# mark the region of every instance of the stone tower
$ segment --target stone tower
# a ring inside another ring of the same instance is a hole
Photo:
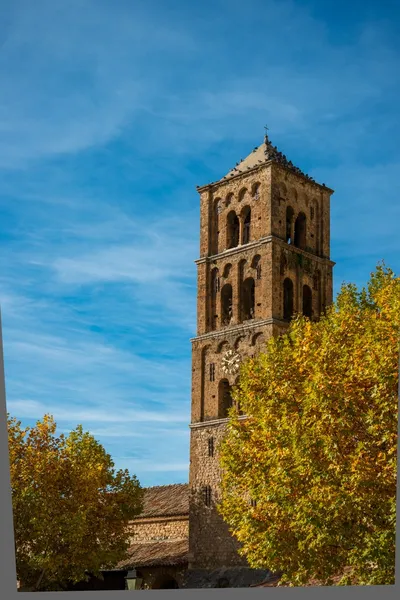
[[[330,259],[330,197],[334,190],[317,183],[290,162],[271,143],[266,135],[263,143],[219,181],[197,188],[200,195],[200,257],[196,262],[198,270],[197,335],[192,341],[192,390],[190,464],[189,568],[204,569],[246,565],[237,553],[237,543],[214,508],[219,496],[220,474],[218,464],[217,447],[224,433],[228,410],[232,403],[230,389],[238,380],[238,365],[242,359],[259,351],[270,336],[285,332],[293,313],[301,312],[315,320],[332,300],[332,269],[334,264]]]

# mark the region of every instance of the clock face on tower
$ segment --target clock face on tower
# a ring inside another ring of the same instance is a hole
[[[235,374],[238,372],[240,365],[240,355],[229,349],[223,356],[222,361],[222,370],[227,374]]]

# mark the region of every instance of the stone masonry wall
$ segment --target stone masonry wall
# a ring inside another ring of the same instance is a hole
[[[224,335],[216,339],[212,338],[204,340],[194,340],[193,345],[192,390],[192,423],[217,419],[221,417],[220,381],[224,378],[232,387],[236,383],[237,375],[226,375],[222,369],[222,361],[225,351],[230,350],[238,353],[243,360],[254,355],[264,348],[266,341],[273,333],[272,324],[261,326],[255,322],[247,329],[242,328],[238,331],[226,331]]]
[[[218,456],[218,447],[224,435],[225,428],[223,424],[210,424],[205,426],[195,428],[191,430],[191,454],[190,487],[192,491],[190,506],[190,523],[189,538],[190,560],[189,565],[194,568],[207,568],[214,569],[221,565],[226,566],[237,566],[246,565],[246,561],[238,555],[237,550],[239,546],[237,540],[230,535],[228,528],[216,510],[216,504],[219,499],[219,491],[221,475]],[[211,507],[206,506],[204,502],[203,488],[208,484],[211,488]],[[213,457],[208,455],[208,441],[210,437],[214,437],[215,452]]]
[[[238,248],[233,252],[228,248],[227,231],[227,221],[229,213],[233,211],[239,216],[240,226],[239,236],[241,241],[243,234],[244,211],[248,206],[251,210],[251,241],[256,242],[266,236],[270,230],[270,217],[271,177],[270,168],[254,172],[244,180],[238,178],[232,181],[222,182],[215,192],[207,189],[200,193],[200,259],[210,256],[218,256],[222,253],[226,256],[233,254],[238,259]],[[205,263],[199,263],[198,268],[198,277],[197,330],[200,335],[210,330],[209,300],[210,270]],[[231,277],[236,278],[238,260],[234,261]],[[228,261],[220,266],[221,274]],[[251,250],[246,258],[251,260]]]
[[[130,524],[130,531],[132,535],[130,543],[158,541],[161,540],[186,539],[189,535],[189,521],[187,517],[175,518],[158,518],[137,520]]]

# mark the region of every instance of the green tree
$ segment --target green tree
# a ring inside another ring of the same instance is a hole
[[[9,448],[17,569],[17,575],[24,585],[35,590],[63,589],[69,583],[84,580],[87,572],[98,574],[101,568],[113,567],[117,562],[125,557],[129,538],[127,523],[140,512],[142,505],[142,491],[136,476],[130,476],[127,470],[115,471],[113,462],[102,446],[79,426],[67,436],[56,436],[56,425],[52,417],[47,415],[33,427],[23,429],[20,422],[8,415]]]
[[[239,384],[233,395],[248,417],[240,421],[233,408],[226,437],[221,446],[222,492],[219,510],[242,545],[242,552],[252,567],[266,567],[283,573],[282,581],[301,586],[312,578],[329,585],[334,575],[350,572],[339,582],[377,585],[394,583],[398,404],[398,374],[400,307],[400,279],[381,263],[371,276],[368,286],[360,292],[351,284],[343,285],[335,303],[317,323],[300,316],[295,318],[287,334],[269,340],[265,352],[243,364]]]

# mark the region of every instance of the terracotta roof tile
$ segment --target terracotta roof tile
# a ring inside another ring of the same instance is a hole
[[[132,544],[128,551],[129,557],[118,564],[117,568],[121,569],[125,568],[157,566],[174,566],[188,564],[188,539],[182,540],[164,541],[143,543]]]
[[[189,515],[189,488],[188,484],[174,484],[170,485],[149,487],[144,489],[143,510],[137,518]]]

